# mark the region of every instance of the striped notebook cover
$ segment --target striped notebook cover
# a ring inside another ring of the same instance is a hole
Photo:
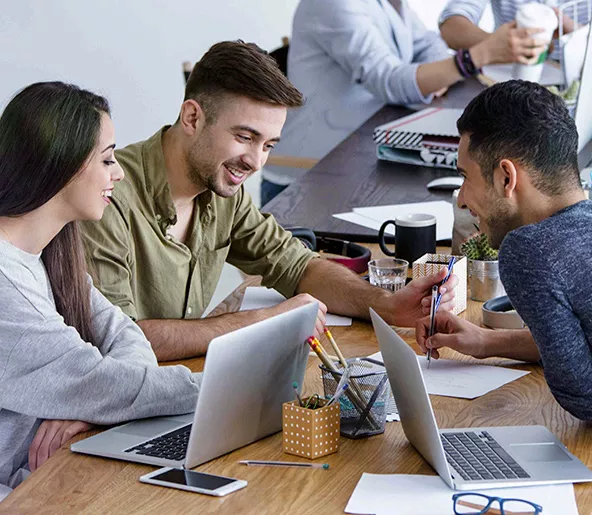
[[[462,113],[463,109],[437,108],[427,108],[380,126],[374,129],[373,140],[378,145],[385,145],[401,149],[415,150],[420,151],[425,149],[454,150],[458,149],[459,136],[456,127],[456,122]]]

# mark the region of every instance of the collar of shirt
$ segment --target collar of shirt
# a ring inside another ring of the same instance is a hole
[[[162,140],[163,134],[170,128],[170,124],[162,128],[155,134],[147,140],[142,152],[143,168],[145,175],[145,180],[148,196],[153,199],[154,212],[161,230],[165,233],[168,227],[175,225],[177,222],[177,213],[173,201],[170,188],[167,177],[164,155],[162,147]],[[209,190],[197,196],[202,212],[206,217],[211,213],[212,207],[213,193]]]

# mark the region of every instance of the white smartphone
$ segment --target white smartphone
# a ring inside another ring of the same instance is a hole
[[[167,487],[176,488],[183,490],[215,496],[223,496],[247,486],[247,481],[222,476],[218,476],[190,470],[177,468],[165,467],[140,477],[141,482]]]

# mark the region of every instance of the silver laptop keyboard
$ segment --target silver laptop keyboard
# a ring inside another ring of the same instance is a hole
[[[488,432],[484,431],[473,432],[440,433],[447,461],[464,480],[497,480],[523,478],[530,478],[529,474],[506,452]]]
[[[132,452],[136,454],[162,458],[177,461],[181,460],[185,457],[188,445],[192,424],[189,424],[178,429],[142,443],[141,444],[125,450],[124,452]]]

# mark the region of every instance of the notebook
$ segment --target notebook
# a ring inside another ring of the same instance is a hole
[[[456,123],[464,110],[438,107],[439,108],[427,108],[374,128],[373,139],[377,146],[377,155],[379,159],[415,165],[456,169],[459,139]]]

